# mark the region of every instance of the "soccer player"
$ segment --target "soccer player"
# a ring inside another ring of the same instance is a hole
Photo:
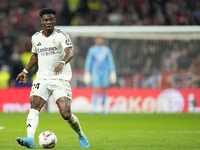
[[[74,52],[72,43],[68,35],[58,29],[54,28],[56,21],[56,11],[50,8],[45,8],[40,11],[39,15],[41,16],[41,23],[43,26],[43,30],[35,33],[32,37],[32,51],[33,53],[28,64],[21,73],[17,76],[16,80],[20,79],[19,83],[26,83],[27,78],[27,74],[38,62],[38,69],[37,73],[36,78],[33,83],[32,88],[30,95],[30,101],[31,107],[27,119],[27,136],[24,138],[17,137],[17,141],[19,144],[28,148],[35,148],[34,139],[35,132],[38,125],[39,115],[40,110],[47,101],[52,94],[56,102],[62,117],[77,134],[82,148],[89,147],[88,141],[82,130],[77,117],[71,113],[71,109],[72,93],[71,88],[69,82],[72,76],[71,68],[69,63],[73,56]]]
[[[104,45],[104,39],[101,37],[96,37],[94,41],[95,41],[95,45],[91,47],[88,51],[85,63],[84,72],[84,77],[83,79],[86,85],[89,85],[91,82],[92,81],[93,92],[92,96],[93,104],[93,110],[92,114],[95,114],[97,111],[97,107],[98,95],[101,89],[102,92],[103,108],[102,114],[106,114],[105,106],[106,102],[107,93],[106,92],[107,87],[111,84],[115,84],[116,82],[116,74],[114,62],[111,50],[110,49],[110,48]]]

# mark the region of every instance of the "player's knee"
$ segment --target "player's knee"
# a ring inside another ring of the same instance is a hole
[[[38,110],[39,112],[43,106],[44,105],[42,105],[39,103],[32,103],[31,106],[31,108]]]
[[[47,101],[45,101],[39,97],[34,96],[36,97],[32,96],[31,98],[30,105],[31,103],[31,108],[35,109],[39,111],[40,111],[42,107],[43,107],[46,102]]]
[[[69,120],[71,117],[71,113],[69,112],[62,112],[61,115],[62,116],[64,120]]]

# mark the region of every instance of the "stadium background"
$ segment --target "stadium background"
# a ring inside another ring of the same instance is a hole
[[[29,109],[29,95],[31,83],[35,76],[36,66],[28,75],[28,80],[27,84],[19,84],[15,80],[16,77],[27,64],[31,54],[30,52],[31,46],[30,39],[33,33],[41,29],[39,11],[44,7],[51,7],[57,10],[57,25],[68,27],[75,26],[80,28],[86,26],[95,26],[101,28],[102,26],[117,27],[121,26],[124,27],[129,26],[133,27],[142,26],[146,27],[153,26],[188,26],[192,28],[198,26],[200,22],[200,2],[193,0],[96,0],[56,0],[48,1],[42,0],[38,1],[24,0],[0,0],[0,25],[1,29],[0,34],[0,111],[7,112],[27,112]],[[158,39],[146,38],[142,39],[122,38],[119,36],[113,37],[105,38],[105,42],[112,50],[117,70],[118,82],[109,89],[109,97],[107,101],[107,112],[170,112],[174,113],[179,112],[200,112],[200,93],[199,89],[200,85],[200,64],[199,39],[189,39],[186,37],[181,39],[175,38],[167,40],[164,37],[163,40]],[[93,37],[89,36],[76,36],[73,40],[75,51],[75,55],[71,63],[73,71],[73,77],[71,82],[74,100],[72,106],[74,112],[91,112],[91,102],[90,98],[91,92],[91,88],[85,86],[82,80],[84,62],[88,48],[93,44]],[[48,107],[49,111],[56,112],[57,110],[51,98],[52,103]],[[101,111],[100,102],[99,100],[99,111]]]

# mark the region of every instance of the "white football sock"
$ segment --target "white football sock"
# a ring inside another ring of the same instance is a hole
[[[72,114],[70,119],[68,120],[66,120],[69,125],[78,135],[79,136],[81,137],[84,136],[84,133],[83,133],[80,125],[77,117],[73,114]]]
[[[32,137],[34,139],[35,132],[39,122],[39,111],[38,111],[34,109],[30,109],[27,119],[27,137]]]

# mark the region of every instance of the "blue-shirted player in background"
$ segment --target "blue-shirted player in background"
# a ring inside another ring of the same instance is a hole
[[[104,39],[101,37],[96,37],[95,40],[95,45],[91,47],[88,51],[87,57],[85,63],[84,72],[84,77],[83,79],[86,85],[89,85],[91,82],[92,80],[92,87],[94,88],[92,97],[93,103],[93,110],[92,114],[95,114],[97,111],[97,105],[98,95],[101,89],[102,91],[103,109],[102,113],[105,114],[106,114],[105,106],[106,102],[107,93],[106,92],[107,87],[111,84],[115,84],[116,82],[116,74],[114,62],[111,50],[110,49],[110,48],[104,45]]]

